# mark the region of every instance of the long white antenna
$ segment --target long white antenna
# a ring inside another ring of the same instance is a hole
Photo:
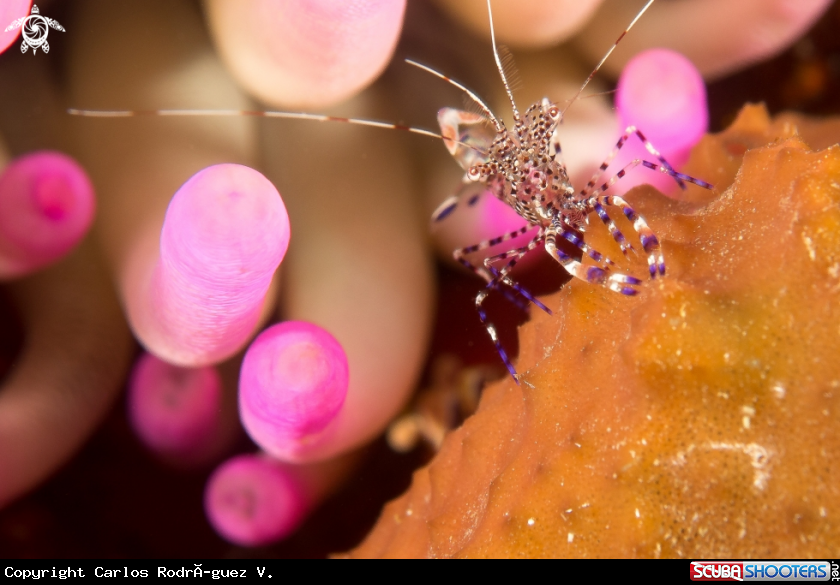
[[[505,129],[503,123],[497,119],[490,109],[479,96],[458,82],[439,72],[427,66],[414,61],[410,59],[405,59],[405,62],[418,68],[434,75],[439,78],[444,80],[466,93],[481,109],[494,125],[497,131],[501,132]]]
[[[151,110],[88,110],[69,108],[66,113],[77,116],[105,118],[116,118],[150,116],[189,117],[202,117],[206,116],[229,117],[245,116],[288,119],[308,120],[326,122],[340,122],[364,126],[399,130],[452,142],[483,153],[485,152],[478,148],[424,129],[386,122],[299,112],[261,111],[236,110],[232,109],[204,110],[192,110],[188,109],[180,110],[167,109]]]
[[[495,61],[506,91],[512,106],[514,121],[520,121],[520,115],[515,102],[500,59],[497,48],[491,6],[491,0],[487,0],[487,4],[490,26],[491,40],[493,51]]]
[[[578,98],[581,94],[583,90],[594,77],[597,72],[609,57],[623,38],[653,3],[655,0],[649,0],[647,3],[626,28],[590,74],[573,98],[569,102],[565,109],[564,107],[563,115]]]

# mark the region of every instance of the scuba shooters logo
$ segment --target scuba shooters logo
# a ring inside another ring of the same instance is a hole
[[[695,581],[775,581],[779,582],[790,581],[827,581],[832,580],[832,568],[830,563],[826,561],[692,561],[690,568],[690,580]]]
[[[45,53],[49,53],[49,46],[47,39],[49,27],[62,32],[66,30],[55,20],[41,15],[37,5],[33,5],[31,9],[31,13],[14,21],[6,28],[4,32],[9,32],[21,27],[23,40],[21,47],[21,52],[26,53],[28,48],[32,48],[34,56],[39,48]]]

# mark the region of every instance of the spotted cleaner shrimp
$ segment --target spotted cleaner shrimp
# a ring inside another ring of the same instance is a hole
[[[394,123],[307,113],[272,111],[216,110],[68,110],[69,114],[92,117],[177,116],[245,116],[337,122],[399,130],[440,139],[465,172],[464,185],[479,183],[483,189],[513,208],[527,223],[521,228],[454,251],[455,260],[484,279],[487,285],[475,297],[476,310],[506,368],[518,384],[520,377],[502,346],[494,326],[488,319],[483,303],[491,291],[498,290],[515,303],[521,304],[519,296],[551,315],[551,310],[508,275],[524,256],[543,243],[546,250],[571,276],[625,295],[635,295],[643,281],[631,275],[618,272],[610,259],[585,243],[584,238],[589,216],[594,212],[604,224],[624,255],[636,251],[607,213],[608,207],[618,207],[633,226],[647,259],[651,279],[665,274],[665,261],[658,238],[643,218],[634,211],[622,197],[604,194],[633,168],[641,167],[667,174],[684,190],[688,182],[710,190],[713,185],[674,170],[639,130],[632,126],[627,128],[610,153],[583,189],[577,192],[571,183],[556,133],[566,111],[577,99],[622,39],[655,0],[650,0],[621,34],[564,108],[546,98],[530,106],[523,115],[518,109],[497,47],[493,23],[491,1],[486,0],[494,59],[513,112],[513,126],[510,130],[479,96],[458,82],[431,68],[411,60],[406,62],[443,80],[462,91],[480,109],[481,114],[449,108],[442,108],[437,115],[441,133]],[[635,159],[607,180],[600,179],[622,147],[635,136],[657,162]],[[535,232],[526,245],[486,257],[480,265],[470,261],[468,256],[529,233]],[[441,222],[453,212],[466,195],[458,194],[446,199],[432,215],[432,224]],[[557,246],[562,241],[572,245],[579,252],[571,256]],[[583,255],[589,256],[597,265],[584,265]],[[473,205],[479,197],[474,194],[467,199],[467,205]]]

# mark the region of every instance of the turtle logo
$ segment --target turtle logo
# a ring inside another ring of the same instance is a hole
[[[8,32],[18,28],[22,28],[23,41],[21,45],[21,52],[25,54],[30,46],[33,50],[33,56],[40,47],[44,53],[49,53],[49,46],[47,42],[48,30],[52,28],[61,32],[65,32],[65,30],[57,21],[41,15],[37,6],[33,4],[30,15],[14,20],[3,32]]]

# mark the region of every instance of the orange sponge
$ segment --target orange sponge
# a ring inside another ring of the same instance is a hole
[[[722,134],[704,137],[684,171],[717,185],[716,192],[690,192],[684,201],[675,202],[644,186],[630,192],[626,199],[647,219],[663,243],[669,270],[667,277],[646,284],[638,297],[627,297],[574,280],[543,302],[556,311],[552,318],[539,312],[522,328],[518,370],[524,374],[521,387],[508,378],[485,389],[477,412],[447,437],[435,459],[416,473],[409,492],[387,505],[371,534],[350,556],[486,557],[835,557],[840,549],[840,184],[840,146],[824,147],[840,138],[838,121],[817,124],[789,114],[771,121],[762,107],[751,106]],[[592,225],[586,240],[615,259],[617,247],[601,225]],[[645,274],[642,258],[629,262],[628,271]]]

